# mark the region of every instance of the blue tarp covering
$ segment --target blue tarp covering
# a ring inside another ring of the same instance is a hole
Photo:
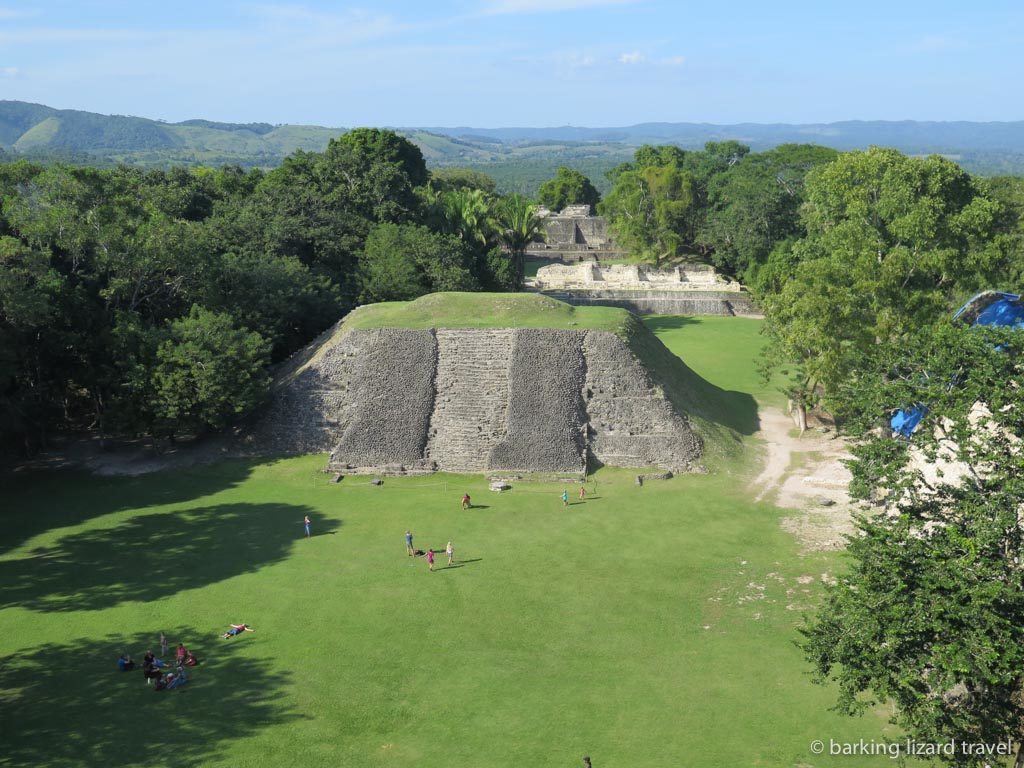
[[[892,417],[890,424],[894,435],[900,435],[907,438],[911,437],[921,421],[928,411],[927,407],[919,404],[910,408],[906,408],[899,411]]]
[[[1024,303],[1020,295],[1000,292],[989,291],[977,295],[971,299],[954,315],[954,319],[961,319],[973,326],[987,326],[1010,327],[1018,329],[1024,329]]]
[[[1020,295],[993,291],[986,291],[973,297],[954,314],[954,320],[960,320],[972,326],[984,326],[1009,327],[1024,331],[1024,301]],[[911,437],[929,410],[922,403],[900,409],[890,420],[893,436]],[[958,375],[950,382],[949,387],[958,385]]]

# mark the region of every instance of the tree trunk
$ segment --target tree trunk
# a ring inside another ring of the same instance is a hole
[[[1018,744],[1018,749],[1014,765],[1014,768],[1024,768],[1024,740]]]
[[[794,405],[792,414],[795,425],[799,428],[801,437],[807,428],[807,413],[805,405],[801,402],[794,403]]]

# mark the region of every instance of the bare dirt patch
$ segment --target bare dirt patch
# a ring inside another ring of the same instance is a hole
[[[791,418],[778,409],[767,408],[760,413],[761,429],[756,436],[763,440],[763,469],[753,482],[757,500],[773,501],[777,506],[796,512],[781,521],[784,529],[795,535],[806,551],[836,550],[845,546],[845,537],[854,531],[851,515],[854,506],[847,491],[851,473],[842,462],[850,457],[845,443],[833,431],[825,432],[812,428],[800,435]]]

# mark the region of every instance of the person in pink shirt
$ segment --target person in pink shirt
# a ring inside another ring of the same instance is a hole
[[[435,555],[432,549],[428,549],[426,554],[426,558],[428,563],[428,567],[430,571],[433,571]]]
[[[187,655],[187,651],[185,647],[182,643],[179,643],[176,650],[176,666],[181,666],[184,662]]]

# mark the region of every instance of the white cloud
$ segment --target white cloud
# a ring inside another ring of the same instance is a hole
[[[611,6],[630,4],[638,0],[488,0],[481,9],[481,13],[485,15],[532,14],[588,9]]]
[[[11,78],[16,77],[20,71],[18,67],[9,66],[7,67],[0,67],[0,77]]]
[[[685,56],[678,55],[662,58],[659,63],[665,66],[679,67],[686,63]]]
[[[645,59],[644,55],[639,52],[633,51],[635,52],[629,52],[623,53],[618,57],[618,61],[623,64],[630,65],[637,64],[643,62]]]

